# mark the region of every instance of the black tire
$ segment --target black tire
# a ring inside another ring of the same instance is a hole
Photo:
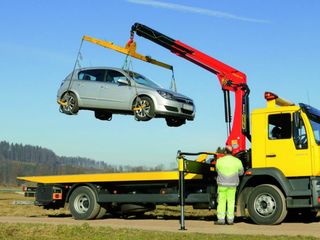
[[[72,193],[69,200],[69,208],[72,215],[76,220],[88,220],[93,219],[97,216],[99,212],[101,207],[100,206],[97,202],[97,200],[95,192],[90,188],[86,186],[83,186],[76,188]]]
[[[98,120],[111,121],[112,119],[112,113],[108,112],[100,111],[96,111],[94,112],[95,114],[95,118],[100,119]]]
[[[128,216],[133,215],[143,215],[145,212],[154,210],[155,209],[155,205],[153,204],[122,204],[121,207],[121,211],[122,215]]]
[[[107,209],[106,208],[101,206],[100,210],[98,214],[95,218],[97,219],[101,219],[102,218],[106,215],[107,211]]]
[[[60,106],[61,111],[66,114],[70,115],[77,114],[79,110],[78,100],[76,95],[75,94],[71,92],[68,92],[64,94],[61,100],[66,104]]]
[[[178,127],[186,123],[186,119],[178,118],[168,118],[170,117],[166,118],[166,120],[167,126],[172,127]]]
[[[135,101],[133,105],[135,119],[138,121],[147,121],[151,119],[155,116],[155,111],[154,104],[151,98],[150,98],[146,96],[141,96],[143,97],[138,97]]]
[[[286,205],[285,198],[283,194],[279,188],[273,185],[265,184],[256,187],[253,189],[248,200],[248,211],[251,219],[257,224],[272,225],[279,224],[283,221],[287,214],[287,210]]]

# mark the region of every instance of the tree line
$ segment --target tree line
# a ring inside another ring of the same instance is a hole
[[[157,171],[163,170],[163,165],[159,165],[155,167],[149,168],[142,166],[114,166],[102,161],[96,161],[92,159],[80,157],[57,156],[52,150],[38,146],[26,145],[14,143],[10,143],[6,141],[0,141],[0,184],[5,185],[13,185],[17,184],[16,177],[19,176],[55,175],[70,174],[93,173],[126,172]]]

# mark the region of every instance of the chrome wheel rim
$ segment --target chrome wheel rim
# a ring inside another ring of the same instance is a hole
[[[146,100],[142,100],[137,102],[136,107],[139,108],[139,109],[135,111],[136,115],[137,116],[141,118],[145,118],[145,117],[149,116],[151,106],[150,108],[150,106],[149,102]]]
[[[81,214],[86,213],[88,210],[90,205],[90,201],[88,196],[85,194],[82,194],[78,195],[75,199],[74,203],[74,207],[77,212]]]
[[[261,194],[256,197],[254,203],[254,208],[257,214],[258,214],[263,217],[267,217],[273,214],[276,210],[276,202],[273,196],[268,194],[264,194],[266,193],[262,194]]]
[[[76,104],[76,102],[73,96],[67,95],[66,97],[65,95],[66,104],[67,105],[63,106],[64,110],[67,112],[73,113],[72,112]]]

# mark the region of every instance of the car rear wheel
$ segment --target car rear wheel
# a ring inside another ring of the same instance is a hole
[[[62,103],[60,107],[61,111],[66,114],[70,115],[77,114],[79,110],[78,100],[75,94],[71,92],[69,92],[64,94],[61,100]]]
[[[133,108],[135,119],[138,121],[147,121],[153,118],[154,116],[155,109],[154,108],[154,104],[151,98],[144,96],[140,97],[139,97],[135,100]]]

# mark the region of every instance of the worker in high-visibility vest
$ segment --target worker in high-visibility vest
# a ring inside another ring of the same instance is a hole
[[[217,216],[218,220],[214,224],[223,225],[226,223],[225,220],[227,217],[227,224],[232,225],[234,221],[235,201],[236,189],[239,183],[239,178],[244,172],[243,166],[241,161],[237,158],[232,155],[232,146],[226,146],[225,151],[226,155],[218,159],[216,165],[217,174],[218,194],[218,199]]]

